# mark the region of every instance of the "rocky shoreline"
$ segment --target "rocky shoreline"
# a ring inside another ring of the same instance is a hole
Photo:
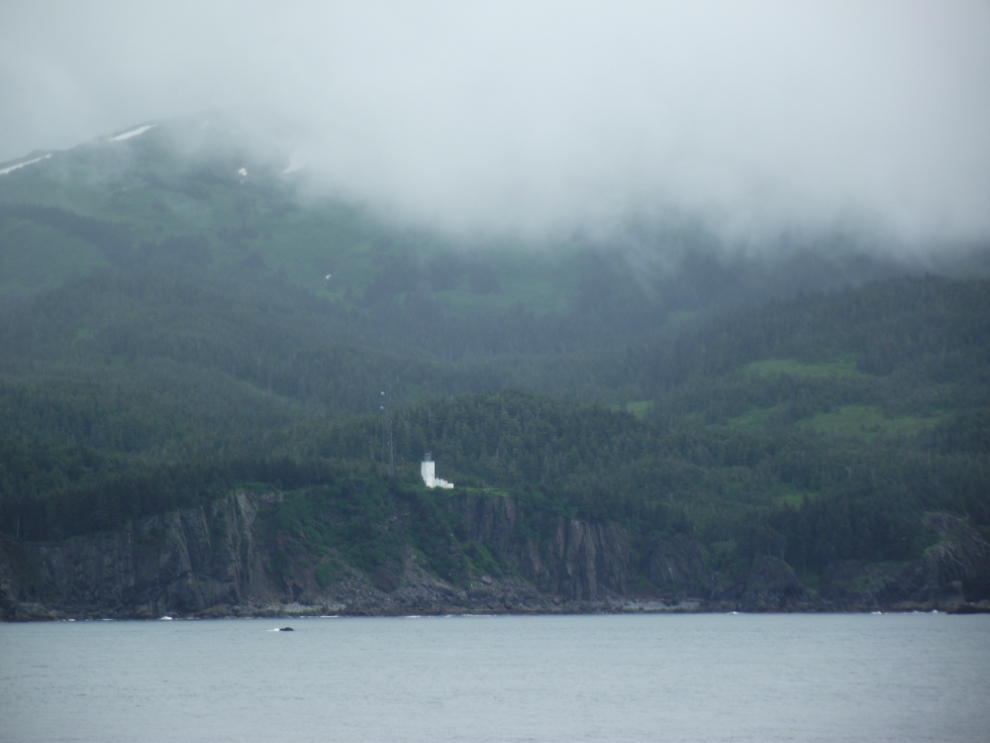
[[[603,614],[763,613],[838,613],[941,612],[953,614],[990,613],[990,600],[967,601],[961,592],[943,591],[942,597],[921,601],[909,600],[886,603],[870,600],[833,602],[805,591],[790,598],[780,593],[767,593],[755,600],[702,599],[687,596],[662,598],[612,595],[593,600],[583,600],[545,594],[519,578],[495,579],[486,576],[464,588],[453,587],[421,571],[413,564],[408,567],[401,586],[390,593],[379,590],[357,575],[336,584],[319,602],[218,603],[191,611],[169,604],[113,605],[105,603],[90,606],[18,600],[6,578],[0,586],[0,621],[129,620],[156,620],[166,616],[175,619],[263,618],[288,619],[306,617],[353,616],[524,615]]]
[[[117,531],[43,544],[0,538],[0,621],[251,617],[529,614],[757,612],[990,612],[990,547],[978,532],[952,516],[931,516],[929,525],[942,539],[917,560],[897,565],[839,561],[815,587],[804,586],[787,562],[768,556],[757,557],[747,568],[726,576],[707,567],[701,547],[685,535],[634,545],[623,528],[556,518],[550,538],[541,546],[519,532],[520,504],[505,498],[451,500],[469,538],[486,546],[504,568],[502,575],[479,575],[455,585],[426,570],[417,551],[408,546],[402,563],[365,574],[330,554],[295,551],[292,562],[275,571],[271,553],[254,528],[258,511],[279,502],[280,494],[237,492],[204,509],[190,509],[143,520]],[[226,525],[222,532],[210,526],[220,521]]]
[[[488,616],[511,615],[668,614],[785,613],[830,613],[841,614],[913,613],[990,614],[990,601],[984,600],[974,603],[964,601],[935,604],[907,602],[882,609],[860,606],[816,606],[812,608],[789,606],[779,609],[760,609],[740,606],[736,604],[689,599],[670,604],[661,602],[630,599],[625,601],[593,602],[550,601],[504,606],[484,606],[434,605],[401,610],[391,607],[352,607],[345,605],[322,605],[284,604],[232,606],[221,604],[196,613],[157,616],[126,610],[106,612],[68,612],[38,604],[18,602],[8,606],[1,622],[34,622],[119,620],[152,621],[164,619],[179,620],[195,620],[261,618],[283,619],[349,617]]]

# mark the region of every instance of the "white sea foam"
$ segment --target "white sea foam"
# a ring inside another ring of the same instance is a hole
[[[115,142],[124,140],[138,136],[157,126],[156,124],[150,124],[141,126],[129,131],[122,133],[108,139],[108,141]]]
[[[34,159],[1,169],[0,170],[0,175],[4,175],[29,165],[51,157],[51,153],[50,153]]]

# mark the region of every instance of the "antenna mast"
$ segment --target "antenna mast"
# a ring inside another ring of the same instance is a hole
[[[380,395],[380,410],[382,414],[382,461],[387,462],[388,466],[389,475],[394,474],[394,452],[392,428],[391,403],[392,397],[392,386],[390,375],[386,375],[384,387]]]

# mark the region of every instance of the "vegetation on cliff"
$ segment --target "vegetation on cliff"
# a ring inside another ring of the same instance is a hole
[[[721,253],[700,226],[655,226],[638,235],[669,260],[646,270],[620,248],[582,243],[536,253],[487,242],[464,247],[429,232],[396,228],[360,209],[336,202],[306,203],[276,164],[234,147],[207,147],[190,159],[176,160],[164,127],[117,149],[97,143],[4,176],[0,188],[0,534],[20,540],[51,541],[120,527],[136,519],[209,504],[237,487],[260,483],[288,494],[263,520],[274,550],[273,571],[287,570],[294,550],[316,550],[390,585],[409,546],[433,572],[456,583],[472,575],[513,571],[499,554],[469,535],[447,496],[418,485],[419,460],[430,449],[459,494],[510,498],[525,506],[520,528],[544,544],[557,517],[620,526],[632,535],[632,563],[649,589],[649,544],[684,536],[702,547],[709,568],[729,573],[762,557],[785,561],[811,586],[844,560],[883,563],[917,559],[938,539],[925,514],[948,513],[987,535],[990,522],[990,281],[912,274],[908,268],[834,246],[834,257],[795,251],[775,261]],[[401,530],[388,530],[396,508],[404,509]],[[322,581],[336,575],[329,560]]]

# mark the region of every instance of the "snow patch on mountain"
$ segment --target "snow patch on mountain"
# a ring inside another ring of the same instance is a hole
[[[115,142],[124,140],[138,136],[155,127],[157,124],[150,124],[148,125],[144,125],[112,137],[107,141]]]
[[[50,158],[52,155],[50,153],[37,158],[0,169],[0,175],[5,175],[11,172],[19,169],[31,164]]]

